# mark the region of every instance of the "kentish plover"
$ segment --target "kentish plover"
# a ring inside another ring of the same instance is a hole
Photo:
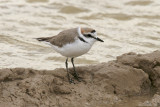
[[[55,51],[66,57],[66,62],[65,62],[67,73],[68,79],[70,83],[74,83],[73,79],[70,76],[68,68],[68,62],[67,64],[68,58],[70,58],[73,66],[74,72],[74,77],[79,81],[80,81],[79,77],[75,69],[74,62],[74,58],[82,55],[88,52],[91,48],[93,44],[97,41],[104,42],[104,41],[97,37],[97,34],[95,30],[91,28],[83,28],[79,27],[77,28],[76,28],[65,30],[61,32],[55,36],[49,37],[45,37],[37,38],[38,41],[42,41],[46,42],[52,46]]]

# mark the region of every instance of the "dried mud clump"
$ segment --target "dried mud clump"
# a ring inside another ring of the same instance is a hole
[[[22,68],[8,68],[0,70],[0,107],[92,107],[110,105],[114,105],[120,103],[124,101],[124,99],[142,95],[153,94],[152,100],[146,101],[139,103],[139,105],[146,105],[147,103],[154,106],[160,104],[159,98],[160,86],[160,51],[156,51],[149,54],[142,54],[128,53],[117,57],[117,60],[112,61],[105,63],[98,64],[93,66],[87,66],[77,67],[77,70],[82,79],[82,83],[75,80],[75,84],[69,84],[66,76],[66,72],[63,68],[52,70],[38,70]],[[74,71],[70,68],[71,73]]]

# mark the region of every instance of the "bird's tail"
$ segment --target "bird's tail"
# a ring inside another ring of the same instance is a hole
[[[51,38],[47,37],[42,37],[40,38],[35,38],[36,40],[41,41],[47,41]]]

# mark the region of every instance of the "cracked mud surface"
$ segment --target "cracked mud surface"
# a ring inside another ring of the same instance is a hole
[[[160,51],[156,51],[148,54],[142,54],[128,53],[117,57],[117,60],[112,61],[105,63],[98,64],[93,66],[87,66],[77,67],[77,71],[82,79],[82,83],[75,80],[75,84],[69,84],[66,76],[66,72],[63,68],[52,70],[36,70],[28,68],[29,69],[23,68],[8,68],[0,70],[0,106],[5,107],[91,107],[104,106],[109,105],[107,106],[119,105],[123,106],[134,102],[127,102],[131,99],[147,96],[151,96],[135,102],[134,106],[159,106],[160,104]],[[70,72],[73,72],[72,68],[70,68]]]

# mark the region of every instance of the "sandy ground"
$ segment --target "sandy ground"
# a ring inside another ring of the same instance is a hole
[[[81,83],[75,80],[74,78],[75,84],[69,84],[66,76],[66,72],[63,68],[52,70],[36,70],[28,68],[29,69],[21,68],[8,68],[0,70],[0,107],[98,107],[115,106],[117,105],[125,107],[124,105],[131,105],[133,103],[134,106],[160,106],[160,51],[156,51],[148,54],[143,54],[128,53],[117,57],[117,60],[112,61],[95,65],[87,66],[77,67],[77,71],[82,79]],[[143,97],[144,96],[150,96],[148,99],[136,101],[128,102],[127,103],[128,99]],[[70,68],[71,75],[74,69]]]

